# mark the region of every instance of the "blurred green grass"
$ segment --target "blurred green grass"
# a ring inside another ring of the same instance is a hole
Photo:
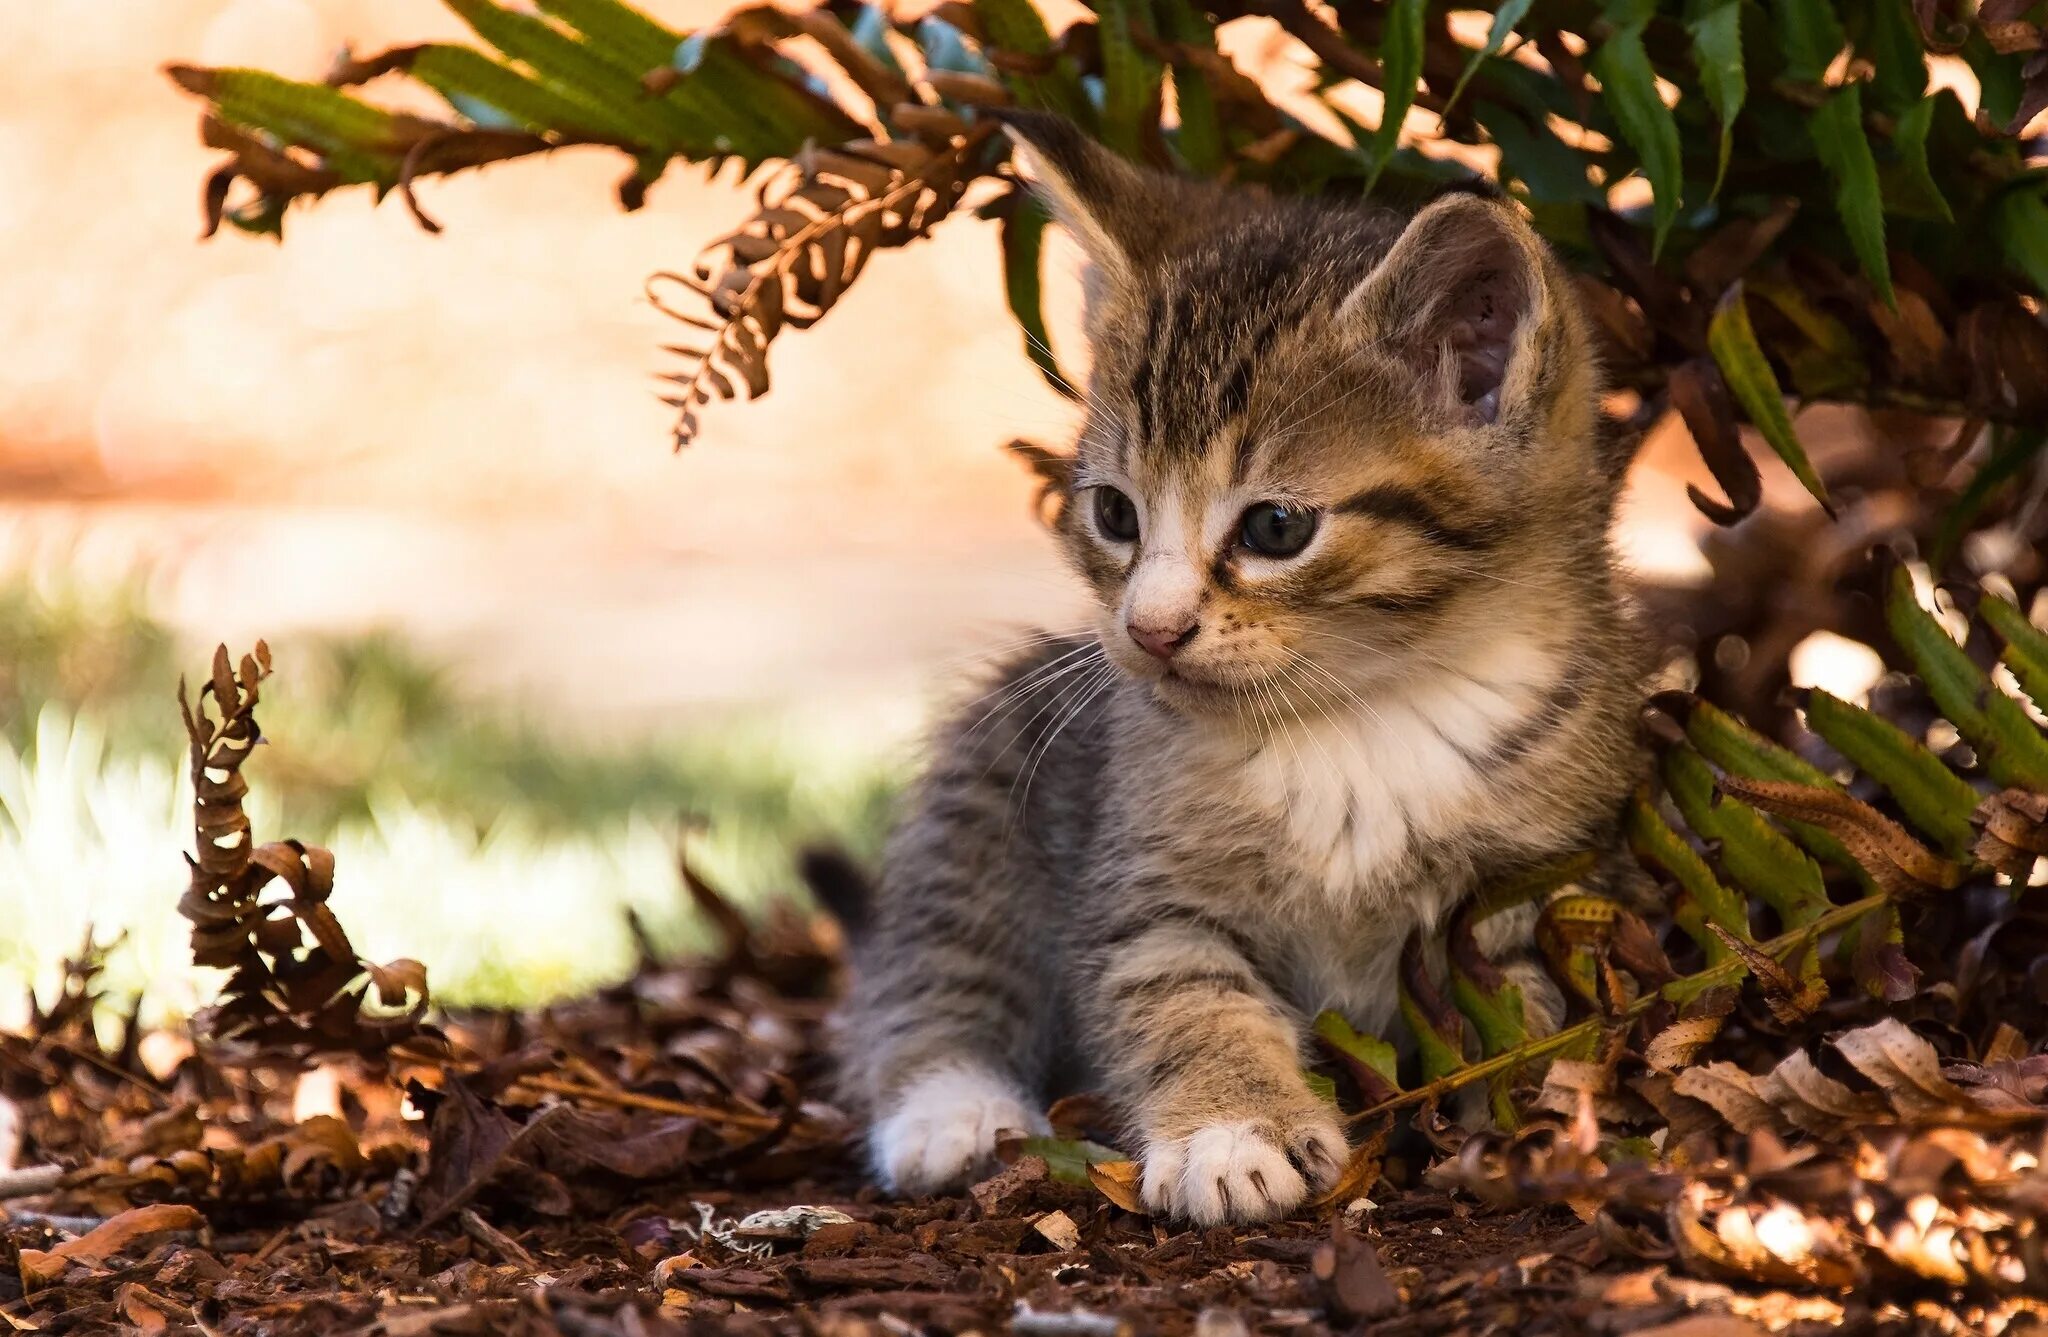
[[[552,712],[478,698],[397,636],[384,633],[272,643],[277,668],[258,713],[269,746],[249,765],[257,840],[293,837],[334,848],[339,866],[334,906],[364,955],[425,960],[437,998],[453,1003],[532,1005],[606,983],[630,969],[634,950],[624,911],[634,908],[662,948],[682,952],[704,941],[674,873],[677,848],[746,910],[798,892],[792,855],[808,841],[831,840],[872,859],[899,776],[895,759],[879,746],[824,739],[762,711],[622,742],[598,742]],[[0,586],[0,1009],[29,987],[48,987],[90,927],[103,940],[125,934],[106,975],[115,990],[144,992],[150,1016],[177,1015],[204,1001],[210,984],[184,962],[184,923],[175,916],[191,834],[182,731],[173,697],[179,675],[203,672],[212,647],[187,645],[149,614],[138,591],[52,590],[23,583]]]

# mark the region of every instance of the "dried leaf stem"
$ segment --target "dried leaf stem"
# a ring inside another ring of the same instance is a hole
[[[784,1122],[776,1116],[722,1109],[633,1092],[595,1086],[543,1074],[521,1076],[514,1085],[552,1094],[618,1106],[699,1119],[707,1122],[760,1131],[773,1131]]]

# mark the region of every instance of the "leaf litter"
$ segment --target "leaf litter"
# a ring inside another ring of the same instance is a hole
[[[1247,1228],[1185,1229],[1144,1215],[1126,1134],[1100,1099],[1070,1096],[1051,1110],[1052,1136],[1005,1140],[999,1169],[961,1195],[894,1202],[865,1183],[855,1131],[834,1107],[821,1042],[841,970],[837,922],[786,905],[751,923],[694,870],[679,866],[680,892],[723,934],[723,950],[702,960],[663,960],[647,944],[631,977],[596,994],[524,1013],[433,1008],[423,966],[361,959],[329,905],[333,857],[293,841],[256,845],[242,804],[267,651],[234,663],[223,650],[184,713],[192,745],[197,848],[185,901],[196,957],[227,971],[219,1001],[182,1031],[144,1045],[132,1012],[102,1036],[99,944],[87,942],[53,1001],[0,1041],[0,1097],[21,1135],[14,1168],[1,1167],[0,1315],[15,1331],[257,1333],[1203,1333],[1480,1333],[2021,1332],[2048,1322],[2043,1145],[2048,1133],[2048,1006],[2048,914],[2009,887],[1953,876],[1877,810],[1779,782],[1723,777],[1716,788],[1885,856],[1923,973],[1903,995],[1825,988],[1822,957],[1868,956],[1868,943],[1823,945],[1817,927],[1767,942],[1577,904],[1587,893],[1551,875],[1555,968],[1583,976],[1582,1021],[1545,1065],[1508,1048],[1482,1066],[1496,1126],[1467,1133],[1437,1109],[1463,1069],[1402,1092],[1397,1055],[1333,1015],[1317,1021],[1326,1088],[1360,1114],[1344,1182],[1297,1220]],[[1980,804],[1981,872],[2039,844],[2038,796],[2007,789]],[[1454,1065],[1469,1037],[1419,958],[1403,986]],[[1465,943],[1452,950],[1453,982],[1479,1010],[1499,991],[1493,967]],[[1685,977],[1676,965],[1712,943],[1720,966]]]

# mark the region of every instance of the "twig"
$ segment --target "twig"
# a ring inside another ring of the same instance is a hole
[[[259,1247],[252,1257],[252,1261],[259,1264],[268,1260],[296,1231],[296,1226],[288,1225],[278,1229]]]
[[[514,1084],[553,1094],[586,1099],[595,1102],[701,1119],[707,1122],[766,1131],[779,1127],[782,1120],[774,1116],[760,1115],[677,1101],[624,1090],[611,1090],[544,1075],[521,1076]]]
[[[4,1213],[4,1223],[9,1226],[40,1226],[74,1235],[83,1235],[106,1223],[109,1217],[54,1214],[28,1210],[12,1210]]]
[[[129,1084],[144,1093],[161,1107],[169,1102],[169,1095],[152,1079],[127,1070],[102,1055],[98,1055],[80,1046],[59,1039],[49,1038],[37,1046],[37,1049],[48,1048],[96,1068],[112,1078]]]
[[[1250,12],[1263,14],[1273,19],[1282,29],[1301,42],[1326,65],[1347,77],[1384,92],[1384,69],[1381,62],[1359,50],[1344,32],[1325,23],[1300,0],[1265,0],[1248,8]],[[1414,105],[1442,115],[1446,110],[1445,101],[1427,86],[1414,92]]]
[[[578,1056],[570,1054],[567,1060],[583,1067],[591,1076],[585,1081],[534,1073],[520,1075],[505,1084],[509,1088],[525,1087],[533,1091],[584,1099],[594,1102],[701,1119],[706,1122],[767,1131],[780,1125],[779,1117],[763,1112],[734,1110],[667,1099],[620,1088]],[[425,1054],[394,1047],[394,1059],[454,1075],[471,1076],[487,1065],[484,1059],[471,1053]]]
[[[1343,34],[1327,25],[1298,0],[1267,0],[1248,7],[1251,12],[1261,13],[1273,19],[1282,29],[1303,43],[1317,57],[1336,71],[1376,89],[1381,88],[1384,80],[1383,67],[1379,61],[1352,46]]]
[[[460,1214],[460,1222],[466,1234],[507,1261],[529,1272],[540,1271],[540,1263],[515,1240],[486,1221],[473,1208],[464,1208]]]
[[[63,1166],[47,1165],[20,1168],[0,1173],[0,1201],[33,1196],[53,1190],[60,1185],[67,1172]]]
[[[442,226],[424,211],[415,194],[413,184],[415,177],[423,171],[423,164],[430,153],[454,136],[454,130],[421,136],[409,147],[402,161],[397,188],[405,205],[418,225],[429,234],[440,234]]]
[[[597,1103],[700,1119],[704,1122],[760,1131],[771,1131],[781,1126],[782,1118],[763,1112],[733,1110],[653,1096],[608,1085],[601,1085],[542,1074],[523,1074],[509,1083],[509,1087],[591,1101]],[[429,1057],[393,1050],[401,1060],[459,1075],[473,1074],[484,1066],[482,1059],[452,1055]]]

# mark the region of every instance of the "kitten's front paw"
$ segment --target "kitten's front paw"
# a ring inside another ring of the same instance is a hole
[[[1252,1119],[1210,1124],[1187,1136],[1153,1138],[1145,1149],[1142,1195],[1148,1210],[1189,1220],[1201,1226],[1269,1221],[1288,1216],[1314,1192],[1324,1192],[1338,1181],[1347,1155],[1348,1142],[1334,1119],[1321,1111],[1291,1120]]]
[[[922,1194],[962,1186],[991,1164],[997,1137],[1004,1129],[1042,1135],[1050,1127],[1012,1082],[982,1068],[954,1067],[932,1071],[908,1085],[870,1132],[870,1146],[876,1169],[891,1190],[905,1194]]]

